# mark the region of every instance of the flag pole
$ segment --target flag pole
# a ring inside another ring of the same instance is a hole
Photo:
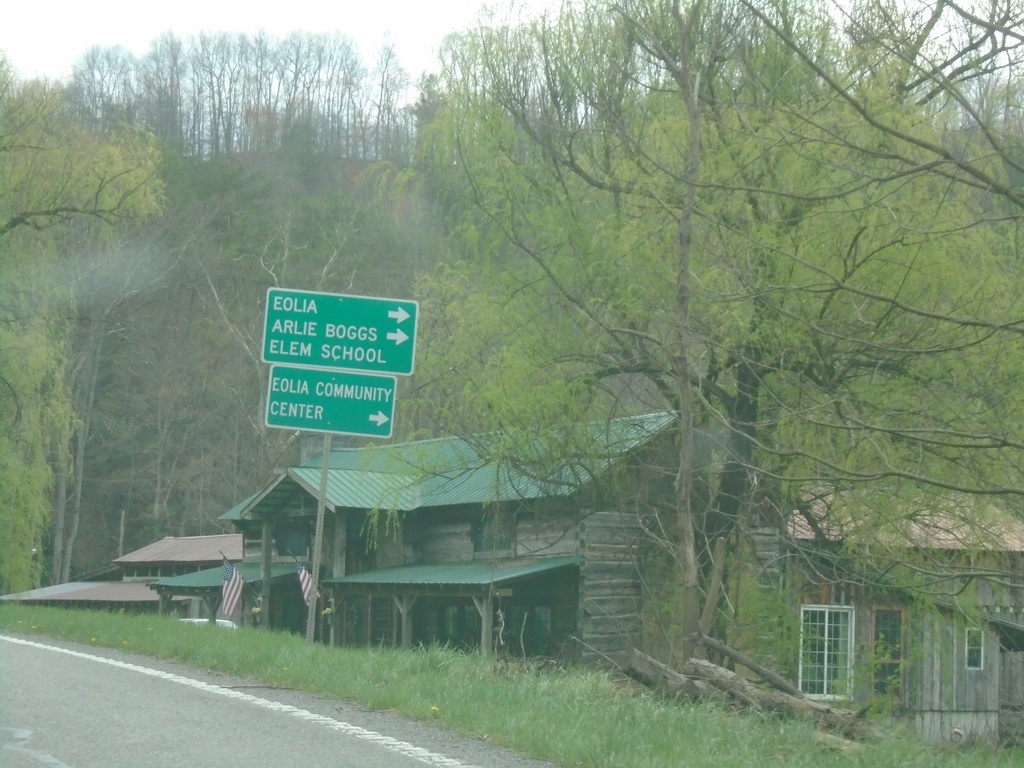
[[[325,433],[323,439],[322,464],[316,522],[312,556],[312,571],[311,576],[314,594],[310,598],[306,629],[306,644],[313,644],[319,592],[319,574],[321,563],[321,555],[325,510],[331,437],[330,433]]]

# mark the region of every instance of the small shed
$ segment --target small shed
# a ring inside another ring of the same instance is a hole
[[[135,612],[156,611],[158,607],[158,596],[148,588],[146,583],[135,581],[81,581],[49,586],[12,594],[0,596],[0,601],[37,605],[64,606],[79,608],[121,609]]]
[[[892,513],[888,522],[877,523],[877,516],[857,515],[841,505],[805,510],[790,519],[787,532],[805,556],[816,551],[817,567],[800,574],[798,590],[801,634],[799,686],[808,695],[821,698],[849,698],[858,707],[884,705],[894,717],[911,723],[921,736],[932,741],[996,743],[1024,736],[1019,712],[1024,711],[1024,597],[1024,523],[1005,513],[986,507],[973,512],[964,500],[952,500],[964,515],[932,510]],[[892,565],[864,571],[878,559],[861,548],[846,559],[843,547],[849,539],[884,544]],[[912,591],[895,576],[903,568],[930,575],[930,588]],[[868,519],[876,521],[868,531],[858,529]]]
[[[115,559],[113,563],[121,568],[124,580],[149,580],[203,570],[220,564],[224,558],[236,563],[242,559],[243,536],[237,533],[178,537],[168,536]]]
[[[149,583],[158,578],[193,573],[221,563],[224,556],[236,561],[242,558],[243,535],[237,533],[200,536],[166,537],[115,559],[112,564],[91,575],[87,579],[1,596],[0,600],[45,605],[116,609],[135,611],[157,611],[160,606],[160,596],[149,588]],[[179,596],[175,601],[177,611],[192,613],[187,599]]]

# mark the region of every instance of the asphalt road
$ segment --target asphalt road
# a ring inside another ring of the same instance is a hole
[[[411,721],[298,692],[268,688],[210,672],[109,650],[11,635],[0,635],[0,766],[15,768],[136,768],[186,766],[193,768],[328,766],[340,768],[554,768],[480,740],[465,738],[429,723]]]

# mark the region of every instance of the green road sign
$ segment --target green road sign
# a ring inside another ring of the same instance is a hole
[[[391,437],[397,379],[393,376],[380,376],[341,371],[273,365],[271,369],[265,422],[267,426],[314,432],[339,433],[386,438]]]
[[[398,375],[411,375],[413,371],[416,330],[418,319],[418,303],[414,301],[270,288],[267,297],[263,350],[263,362]]]

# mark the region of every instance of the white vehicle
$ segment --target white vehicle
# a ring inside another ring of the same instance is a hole
[[[188,624],[195,624],[199,625],[212,623],[208,619],[202,618],[182,618],[178,621]],[[234,629],[238,628],[234,622],[226,619],[216,619],[214,623],[219,627]]]

